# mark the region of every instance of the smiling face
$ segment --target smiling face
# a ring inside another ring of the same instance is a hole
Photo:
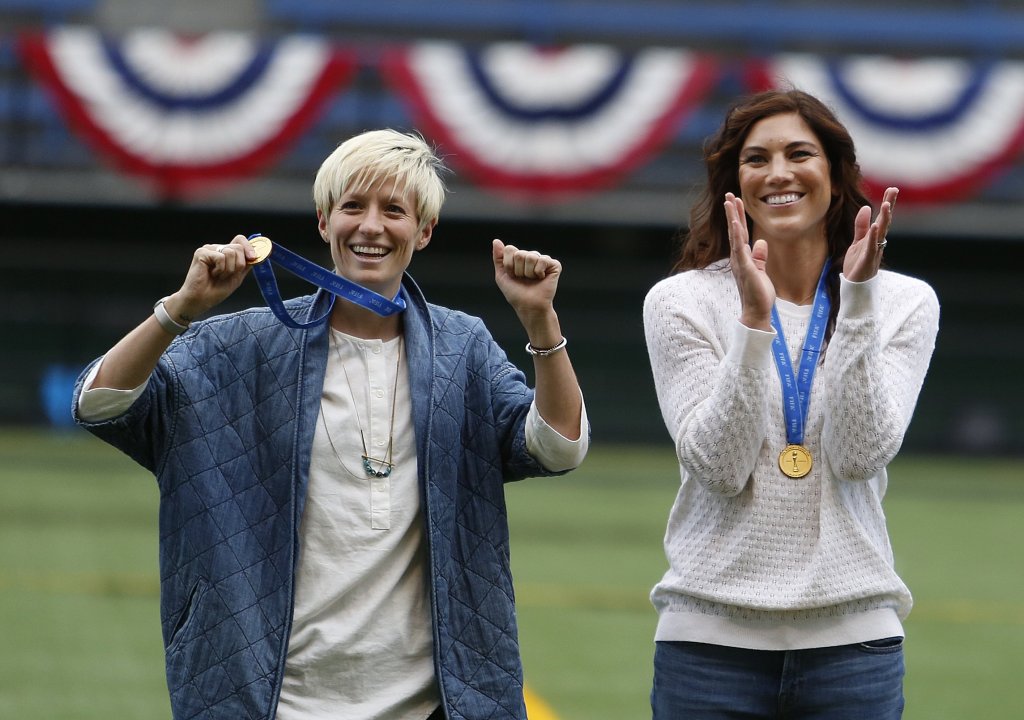
[[[396,187],[393,181],[360,183],[342,194],[327,215],[318,210],[318,221],[321,234],[330,247],[336,270],[342,276],[389,298],[398,294],[402,275],[410,263],[413,253],[429,244],[434,225],[433,221],[422,228],[416,214],[415,198],[410,190]]]
[[[832,201],[832,188],[829,162],[818,138],[799,114],[785,113],[767,117],[753,124],[740,152],[738,175],[741,195],[753,225],[752,238],[789,242],[803,241],[824,242],[826,237],[826,216]]]

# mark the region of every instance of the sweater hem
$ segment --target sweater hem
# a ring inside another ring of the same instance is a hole
[[[793,650],[846,645],[891,637],[904,637],[904,630],[895,610],[891,608],[880,608],[838,617],[795,619],[775,621],[753,620],[682,611],[664,611],[660,613],[654,641],[673,641],[694,642],[757,650]]]

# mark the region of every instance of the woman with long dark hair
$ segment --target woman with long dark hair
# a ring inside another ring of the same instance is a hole
[[[903,620],[911,608],[911,594],[895,571],[882,505],[889,465],[901,446],[934,348],[939,312],[936,295],[924,282],[880,268],[898,189],[888,188],[873,219],[849,132],[823,103],[801,90],[763,92],[736,103],[704,150],[708,182],[693,208],[672,275],[651,288],[644,305],[645,332],[660,406],[680,463],[681,485],[670,515],[664,544],[670,567],[651,593],[658,614],[652,707],[655,720],[690,718],[900,718],[903,707]]]

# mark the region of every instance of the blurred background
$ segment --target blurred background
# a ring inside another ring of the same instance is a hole
[[[450,196],[429,249],[415,258],[411,270],[431,300],[482,316],[514,361],[528,366],[521,329],[492,282],[490,238],[548,252],[565,262],[557,304],[593,421],[594,451],[582,468],[559,483],[521,483],[508,490],[524,660],[534,720],[619,720],[646,716],[654,615],[645,595],[665,567],[659,543],[679,475],[652,388],[640,313],[646,290],[666,274],[702,172],[701,147],[738,95],[772,86],[800,86],[827,101],[851,130],[872,199],[890,184],[902,188],[885,258],[889,268],[928,280],[943,305],[937,349],[886,502],[899,568],[918,599],[908,627],[908,718],[1021,717],[1024,704],[1016,675],[1024,660],[1024,549],[1018,539],[1024,501],[1024,290],[1024,4],[1016,0],[711,0],[700,2],[653,0],[216,0],[0,0],[0,619],[0,718],[166,718],[157,614],[156,487],[142,470],[69,423],[70,388],[80,369],[146,316],[156,299],[177,290],[195,247],[257,232],[325,265],[310,190],[319,163],[340,142],[366,128],[416,130],[437,146],[450,167]],[[263,303],[255,284],[248,281],[223,309]],[[277,274],[285,296],[312,290],[286,273]]]
[[[323,263],[309,188],[319,163],[340,141],[362,130],[384,126],[419,131],[437,145],[453,170],[450,196],[432,246],[411,269],[431,298],[483,316],[514,355],[524,338],[493,285],[487,252],[491,237],[555,253],[567,267],[558,303],[592,410],[595,439],[634,442],[667,440],[656,405],[643,344],[640,311],[644,292],[669,270],[675,231],[686,224],[693,188],[702,181],[701,146],[738,94],[773,85],[799,85],[829,101],[853,132],[873,198],[889,183],[902,188],[887,258],[890,268],[922,277],[936,288],[944,309],[938,347],[906,447],[910,450],[1002,454],[1024,453],[1021,368],[1024,364],[1024,296],[1019,282],[1024,214],[1024,13],[1019,2],[984,0],[849,3],[791,0],[688,2],[601,0],[449,2],[286,0],[0,0],[0,253],[1,424],[65,425],[70,377],[146,314],[155,299],[176,289],[195,246],[257,231]],[[262,302],[253,282],[231,301],[239,306]],[[281,277],[286,294],[310,289]]]

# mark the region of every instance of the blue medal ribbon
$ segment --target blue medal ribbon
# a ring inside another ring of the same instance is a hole
[[[773,342],[773,355],[781,383],[783,399],[783,409],[786,427],[787,442],[792,445],[802,445],[803,441],[811,387],[824,341],[830,310],[830,301],[827,290],[827,277],[831,262],[826,260],[817,285],[811,317],[800,360],[800,364],[795,376],[778,312],[773,304],[771,323],[776,332]]]
[[[282,323],[289,327],[302,329],[314,326],[326,320],[332,309],[335,298],[341,298],[370,310],[384,318],[406,310],[406,304],[400,292],[393,300],[368,289],[320,266],[290,251],[273,241],[269,257],[270,262],[259,262],[253,266],[253,271],[262,294],[267,304]],[[283,303],[271,263],[275,264],[297,276],[331,293],[329,306],[323,316],[302,324],[291,317]],[[248,237],[249,241],[261,234],[256,233]]]

